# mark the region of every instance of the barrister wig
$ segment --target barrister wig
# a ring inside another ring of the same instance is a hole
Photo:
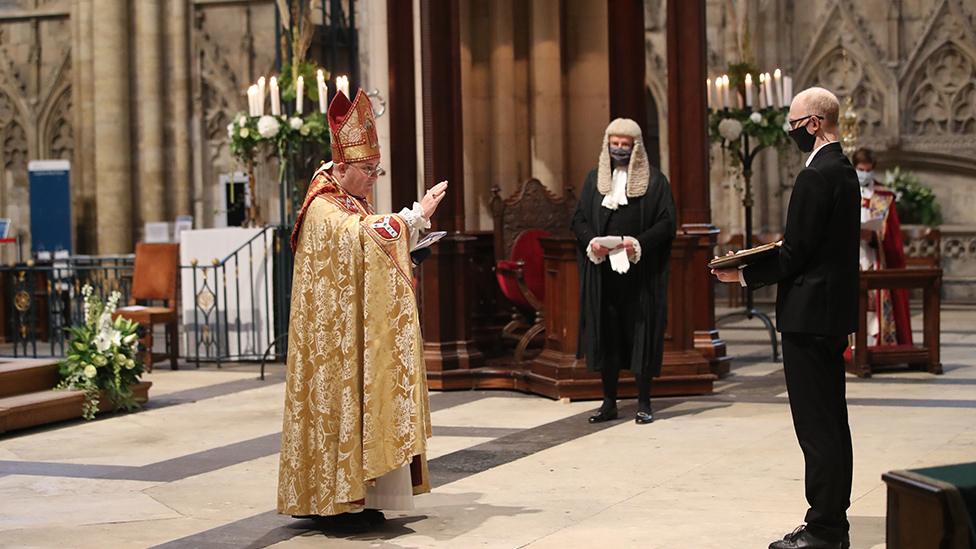
[[[609,195],[612,189],[612,165],[609,153],[609,139],[610,135],[633,137],[634,143],[628,168],[626,196],[630,198],[642,196],[646,193],[649,181],[650,173],[649,163],[642,137],[642,132],[638,124],[633,119],[616,118],[607,126],[604,137],[598,167],[597,190],[603,195]]]

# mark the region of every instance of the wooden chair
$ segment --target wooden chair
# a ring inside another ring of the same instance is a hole
[[[155,244],[139,243],[136,247],[134,273],[129,305],[118,309],[116,315],[139,323],[142,331],[140,342],[143,348],[143,359],[146,371],[151,372],[154,358],[169,358],[171,369],[176,370],[178,366],[178,320],[177,297],[179,265],[179,244],[159,243]],[[161,354],[153,354],[153,338],[154,326],[162,324],[166,326],[166,352]],[[152,302],[163,302],[164,306],[152,306]]]
[[[515,358],[517,362],[523,362],[528,345],[545,330],[544,310],[545,277],[540,239],[552,236],[571,236],[570,225],[577,201],[572,187],[567,188],[562,198],[549,191],[538,179],[530,179],[521,185],[512,196],[502,199],[500,187],[493,187],[491,205],[494,220],[495,252],[496,260],[495,273],[502,293],[513,305],[512,320],[502,329],[503,338],[516,340]]]

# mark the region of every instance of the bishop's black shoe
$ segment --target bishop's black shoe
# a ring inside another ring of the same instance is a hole
[[[617,419],[619,415],[616,406],[609,408],[601,407],[596,414],[593,415],[588,418],[588,422],[592,424],[595,423],[600,423]]]
[[[386,521],[386,517],[380,510],[367,508],[363,510],[360,514],[374,527],[382,525]]]
[[[367,532],[374,528],[375,526],[364,512],[352,513],[347,513],[349,512],[331,516],[320,517],[316,522],[323,530],[346,534],[358,534]]]
[[[769,549],[849,549],[850,545],[849,537],[845,536],[843,541],[832,542],[820,538],[814,535],[807,530],[805,525],[801,525],[781,540],[777,540],[769,545]]]
[[[648,424],[654,421],[653,413],[650,411],[637,411],[635,419],[635,423],[643,425],[644,424]]]

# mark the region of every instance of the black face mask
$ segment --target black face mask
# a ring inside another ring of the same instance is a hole
[[[816,140],[816,136],[809,133],[806,129],[806,125],[804,124],[788,132],[789,135],[797,145],[800,151],[807,153],[813,151]]]
[[[621,165],[629,163],[632,151],[630,148],[618,147],[609,146],[609,153],[615,165]]]

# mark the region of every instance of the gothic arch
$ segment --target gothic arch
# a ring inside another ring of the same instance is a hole
[[[842,101],[847,97],[852,97],[858,115],[861,135],[869,139],[894,133],[898,125],[897,90],[895,75],[883,68],[883,55],[875,43],[861,31],[861,23],[848,6],[836,1],[828,9],[821,26],[815,34],[800,64],[794,87],[796,91],[815,85],[826,87],[835,93]]]
[[[976,135],[976,45],[976,35],[957,1],[942,0],[935,8],[918,43],[901,72],[902,82],[901,98],[905,113],[903,130],[909,136],[963,143],[963,135]]]
[[[74,148],[73,105],[72,86],[66,82],[52,94],[47,110],[42,116],[40,149],[43,155],[50,158],[65,159],[72,160]]]

